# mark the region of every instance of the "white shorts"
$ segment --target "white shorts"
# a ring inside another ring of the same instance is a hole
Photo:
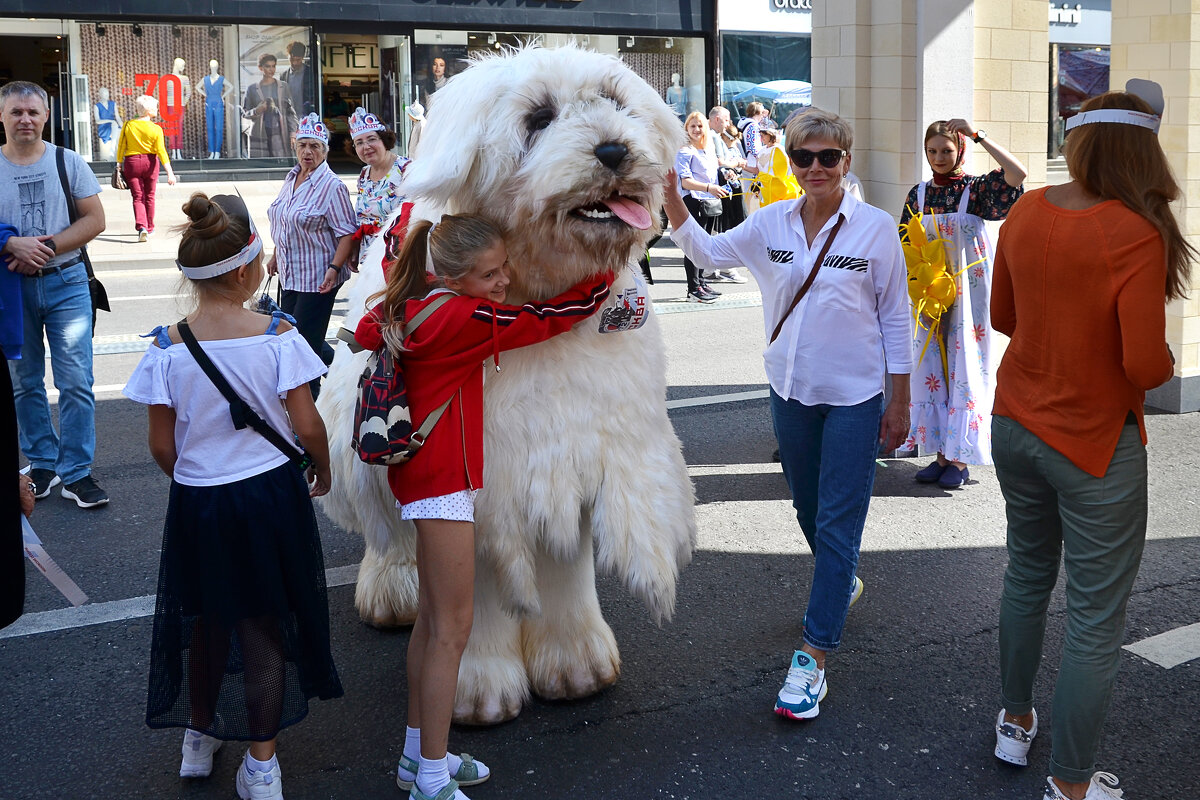
[[[464,490],[450,494],[428,498],[406,504],[396,503],[401,510],[401,517],[405,520],[436,519],[473,522],[474,501],[478,490]]]

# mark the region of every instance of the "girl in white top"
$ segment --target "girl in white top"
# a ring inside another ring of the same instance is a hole
[[[330,653],[324,566],[311,498],[329,492],[329,455],[324,427],[307,384],[327,369],[280,311],[269,319],[244,308],[263,278],[262,246],[240,197],[194,194],[183,207],[191,222],[184,229],[177,263],[196,292],[197,307],[185,320],[204,351],[238,396],[288,442],[298,439],[313,461],[306,474],[298,467],[300,451],[285,453],[250,426],[235,427],[230,405],[182,342],[178,326],[160,327],[123,393],[149,407],[149,446],[156,463],[173,479],[165,524],[150,665],[147,722],[151,727],[185,727],[181,777],[207,777],[222,740],[250,740],[249,748],[236,775],[236,791],[243,800],[282,798],[281,775],[274,748],[278,730],[305,717],[308,699],[341,697],[342,689]]]

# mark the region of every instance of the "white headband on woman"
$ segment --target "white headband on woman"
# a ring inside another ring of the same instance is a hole
[[[1067,132],[1078,126],[1097,123],[1112,123],[1132,125],[1146,128],[1158,134],[1161,122],[1161,116],[1165,106],[1161,86],[1153,81],[1135,78],[1128,81],[1125,88],[1126,92],[1134,95],[1145,101],[1155,113],[1151,114],[1128,109],[1097,109],[1079,113],[1068,120],[1065,127]]]
[[[237,253],[216,263],[194,267],[186,266],[176,261],[177,266],[189,279],[200,280],[214,277],[250,264],[263,252],[263,244],[261,238],[257,233],[253,220],[248,213],[250,232],[249,239],[245,246]]]
[[[434,265],[431,246],[433,233],[440,221],[441,220],[432,222],[427,234],[427,274],[433,276],[437,275]]]

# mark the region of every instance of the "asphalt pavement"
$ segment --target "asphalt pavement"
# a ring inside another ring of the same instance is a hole
[[[860,573],[867,590],[850,615],[842,649],[829,657],[829,694],[817,719],[802,724],[774,716],[771,707],[798,638],[813,563],[795,521],[774,450],[760,356],[764,333],[756,286],[720,284],[725,296],[711,307],[685,303],[680,253],[666,240],[655,250],[653,294],[667,346],[670,412],[697,492],[698,547],[681,580],[675,617],[660,628],[612,579],[600,578],[601,602],[623,653],[621,680],[594,697],[572,702],[532,702],[515,721],[490,729],[454,728],[450,744],[489,763],[493,779],[467,792],[473,800],[589,798],[1039,799],[1044,785],[1054,718],[1051,700],[1064,621],[1062,589],[1055,591],[1037,694],[1042,727],[1026,770],[1010,767],[992,757],[998,700],[997,603],[1005,562],[1003,505],[992,468],[973,468],[971,485],[954,493],[914,483],[912,475],[926,460],[890,459],[880,466],[866,528]],[[102,316],[97,341],[97,476],[113,498],[107,507],[85,512],[55,493],[38,504],[33,523],[50,553],[92,599],[73,610],[36,570],[28,568],[27,615],[0,635],[0,798],[229,798],[242,748],[234,743],[218,754],[213,777],[186,783],[177,777],[181,731],[150,731],[143,723],[152,609],[168,480],[151,461],[145,444],[145,410],[118,394],[145,345],[136,336],[187,311],[173,266],[168,214],[193,186],[160,193],[161,236],[138,246],[107,197],[109,229],[92,250],[117,311]],[[404,735],[406,631],[382,632],[361,624],[353,607],[353,579],[363,542],[321,516],[334,654],[346,692],[344,699],[313,703],[309,719],[281,733],[279,751],[287,798],[405,798],[392,779]],[[1175,648],[1183,663],[1125,652],[1097,765],[1120,776],[1129,800],[1200,798],[1195,705],[1200,693],[1200,645],[1183,631]],[[1200,415],[1149,415],[1150,531],[1144,562],[1128,609],[1128,646],[1200,622],[1200,519],[1195,492]],[[242,187],[257,217],[279,186]]]

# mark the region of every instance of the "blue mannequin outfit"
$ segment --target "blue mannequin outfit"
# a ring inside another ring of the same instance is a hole
[[[208,147],[208,153],[220,153],[223,145],[225,122],[223,91],[225,80],[224,76],[219,75],[214,82],[211,75],[206,75],[202,81],[205,92],[205,116]]]
[[[106,144],[112,140],[115,129],[116,120],[115,101],[110,99],[107,103],[99,102],[95,102],[95,108],[100,121],[97,125],[97,135],[100,141]]]

